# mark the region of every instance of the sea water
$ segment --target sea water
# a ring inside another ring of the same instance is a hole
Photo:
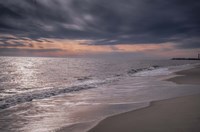
[[[0,57],[0,132],[40,132],[63,131],[67,131],[71,132],[75,131],[79,132],[86,131],[104,118],[116,114],[148,106],[151,101],[159,100],[198,93],[200,93],[198,86],[192,85],[179,85],[169,82],[163,80],[168,77],[174,76],[174,72],[181,70],[188,69],[198,65],[198,61],[153,60],[140,60],[128,58],[53,58],[31,57]]]

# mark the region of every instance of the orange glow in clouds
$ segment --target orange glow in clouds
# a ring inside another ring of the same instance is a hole
[[[56,39],[52,39],[44,40],[42,39],[38,41],[34,41],[30,39],[27,38],[26,40],[19,40],[17,41],[26,45],[16,47],[12,46],[12,42],[14,44],[13,40],[9,40],[10,45],[5,48],[15,48],[29,50],[45,50],[48,52],[39,52],[36,54],[40,55],[44,54],[52,56],[59,56],[76,55],[91,54],[100,53],[119,52],[139,52],[146,51],[159,50],[165,48],[171,49],[174,47],[170,45],[172,44],[163,44],[159,45],[153,44],[136,44],[132,45],[128,44],[112,45],[87,45],[88,42],[92,42],[89,40],[70,40]],[[0,46],[1,49],[3,47],[1,46]]]

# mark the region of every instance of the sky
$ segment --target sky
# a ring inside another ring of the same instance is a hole
[[[5,56],[53,56],[57,57],[78,56],[84,56],[113,55],[132,54],[133,56],[148,57],[194,57],[200,50],[200,0],[0,0],[0,55]]]

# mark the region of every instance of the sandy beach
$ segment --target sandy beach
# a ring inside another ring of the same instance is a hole
[[[177,72],[176,71],[177,76],[178,74],[179,76],[173,78],[167,79],[167,81],[171,81],[176,83],[179,84],[195,84],[199,85],[200,83],[200,66],[198,66],[195,68],[183,71]]]
[[[165,100],[152,102],[150,106],[145,108],[121,114],[106,118],[102,121],[88,132],[199,132],[200,130],[200,94],[196,95],[181,97]],[[173,78],[167,80],[172,81],[178,84],[191,84],[200,85],[200,67],[195,68],[175,73],[181,75]]]

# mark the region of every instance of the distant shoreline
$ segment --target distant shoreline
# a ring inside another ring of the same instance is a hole
[[[200,60],[200,58],[173,58],[170,60]]]

